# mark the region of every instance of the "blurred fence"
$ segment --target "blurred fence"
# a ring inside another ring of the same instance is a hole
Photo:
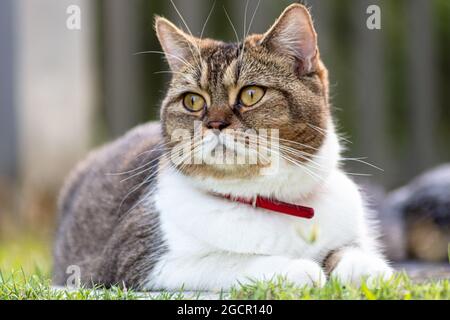
[[[39,221],[42,214],[53,215],[54,195],[68,171],[91,147],[121,134],[135,125],[158,117],[158,109],[168,77],[157,72],[168,68],[160,55],[134,55],[137,51],[160,50],[152,26],[154,14],[164,15],[183,26],[170,1],[125,0],[1,0],[0,5],[0,80],[0,220],[8,211],[15,216],[36,216]],[[332,101],[340,129],[352,141],[345,156],[354,157],[365,156],[371,162],[383,168],[384,172],[374,170],[369,167],[348,163],[348,171],[372,174],[371,181],[392,188],[405,182],[423,170],[450,159],[450,106],[450,1],[442,0],[310,0],[304,2],[311,7],[318,32],[322,58],[330,69]],[[290,1],[250,0],[245,20],[246,1],[224,1],[217,0],[205,31],[205,35],[235,42],[235,36],[223,10],[228,12],[240,37],[243,33],[245,21],[249,24],[254,14],[251,32],[264,32]],[[199,35],[214,1],[202,0],[184,1],[176,0],[176,4],[194,34]],[[66,9],[73,3],[81,8],[82,30],[67,30],[65,23],[67,16]],[[369,30],[366,25],[367,7],[375,3],[381,7],[382,30]]]

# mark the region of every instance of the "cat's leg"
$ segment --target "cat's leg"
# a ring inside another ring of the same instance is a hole
[[[326,281],[326,277],[321,267],[316,262],[306,259],[295,259],[279,256],[262,256],[227,254],[215,253],[203,256],[192,256],[167,258],[160,261],[150,276],[147,284],[146,289],[153,290],[157,289],[172,290],[178,290],[181,288],[188,290],[228,290],[234,285],[241,283],[247,283],[253,280],[269,280],[279,275],[285,276],[288,281],[300,286],[306,285],[317,286],[323,286]]]
[[[374,284],[374,280],[381,279],[388,280],[394,272],[385,260],[376,253],[356,247],[346,247],[330,254],[325,263],[325,268],[332,278],[333,276],[344,283],[360,284],[363,278],[366,278],[368,284]]]

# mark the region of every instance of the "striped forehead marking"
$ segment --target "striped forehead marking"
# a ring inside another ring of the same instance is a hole
[[[207,51],[203,54],[203,58],[206,62],[207,66],[207,70],[204,69],[202,70],[207,72],[206,78],[209,86],[215,88],[223,84],[223,79],[224,75],[229,67],[239,56],[240,51],[239,48],[239,44],[225,44],[214,48]]]

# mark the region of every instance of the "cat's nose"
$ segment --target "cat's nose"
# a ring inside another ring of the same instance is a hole
[[[215,121],[211,121],[207,122],[207,128],[211,129],[222,130],[226,128],[230,125],[230,123],[225,121],[219,120],[213,120]]]

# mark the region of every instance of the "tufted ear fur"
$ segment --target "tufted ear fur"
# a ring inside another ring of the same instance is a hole
[[[308,74],[314,71],[318,62],[317,35],[313,25],[312,19],[306,7],[299,4],[292,4],[284,10],[284,11],[268,31],[263,35],[260,44],[272,51],[282,55],[286,55],[294,59],[296,69],[300,75]]]
[[[168,20],[162,17],[157,16],[155,20],[155,27],[156,33],[170,67],[174,71],[178,71],[184,67],[196,51],[198,46],[197,39],[185,33]]]

